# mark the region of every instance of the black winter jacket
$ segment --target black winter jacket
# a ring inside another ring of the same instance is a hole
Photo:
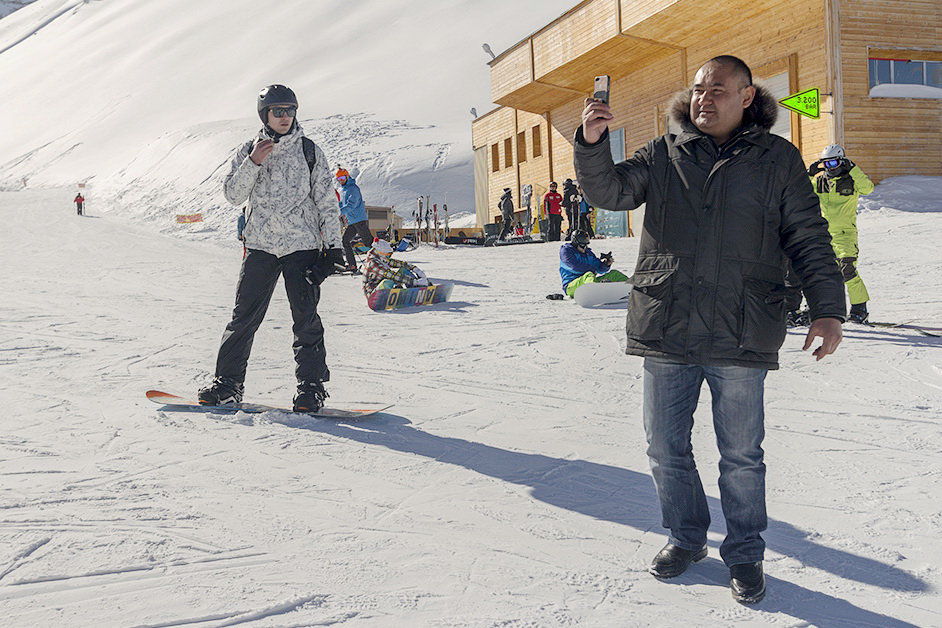
[[[625,162],[613,164],[607,132],[596,145],[586,144],[580,127],[576,134],[574,168],[590,204],[612,210],[631,210],[645,203],[643,228],[627,316],[627,354],[668,358],[694,364],[743,366],[778,369],[778,352],[785,338],[784,275],[787,257],[802,280],[812,319],[830,317],[845,320],[844,288],[824,220],[797,147],[768,131],[777,116],[775,100],[759,86],[754,103],[745,113],[743,125],[722,148],[695,127],[689,117],[690,90],[676,95],[670,112],[683,131],[654,139]]]
[[[513,216],[514,212],[514,207],[512,197],[512,192],[508,191],[501,196],[498,206],[503,216]]]

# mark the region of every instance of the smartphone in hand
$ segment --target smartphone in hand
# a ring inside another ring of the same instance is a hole
[[[610,91],[610,76],[608,75],[595,76],[594,83],[593,98],[601,101],[607,104],[609,103]]]

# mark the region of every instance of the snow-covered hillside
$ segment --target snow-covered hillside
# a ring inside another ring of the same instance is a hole
[[[645,568],[664,541],[641,426],[641,360],[624,356],[624,312],[544,299],[559,290],[558,249],[553,243],[500,248],[422,247],[404,256],[437,278],[456,282],[452,303],[380,315],[367,310],[357,277],[331,277],[324,284],[320,310],[327,332],[330,401],[382,401],[396,404],[386,413],[358,423],[339,423],[274,412],[262,415],[186,414],[161,410],[142,396],[152,386],[191,394],[208,379],[231,304],[240,261],[239,243],[171,238],[118,213],[74,216],[70,189],[0,193],[0,292],[3,296],[0,332],[0,618],[10,627],[246,626],[272,627],[715,626],[938,626],[942,617],[942,461],[942,341],[905,330],[847,326],[839,352],[818,363],[802,349],[803,333],[792,329],[767,385],[768,597],[753,609],[734,603],[717,549],[724,533],[716,486],[717,466],[708,390],[702,394],[693,444],[714,517],[708,558],[671,582],[655,581]],[[941,177],[892,179],[877,187],[860,216],[861,272],[869,286],[873,319],[942,326]],[[257,335],[246,384],[248,398],[282,406],[294,392],[290,313],[282,290],[277,290],[267,320]],[[638,240],[613,238],[594,247],[614,252],[617,268],[632,269]]]
[[[182,211],[211,210],[218,205],[218,169],[232,150],[259,126],[254,103],[260,87],[275,82],[289,84],[301,101],[299,116],[310,136],[322,144],[330,160],[359,169],[367,202],[395,206],[408,216],[417,195],[428,195],[454,212],[473,210],[470,134],[471,107],[482,113],[490,108],[488,60],[480,45],[487,41],[498,51],[570,8],[569,0],[528,0],[511,3],[492,0],[389,1],[341,4],[303,0],[262,3],[252,0],[162,0],[158,2],[39,0],[0,20],[0,97],[9,123],[0,136],[0,185],[4,189],[68,186],[88,181],[90,194],[120,211],[140,211],[164,217]]]

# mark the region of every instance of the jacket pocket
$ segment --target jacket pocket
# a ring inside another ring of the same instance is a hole
[[[739,347],[746,350],[763,353],[776,352],[781,348],[786,335],[785,316],[785,285],[754,278],[746,277],[744,287],[742,314],[742,324]]]
[[[627,308],[627,334],[629,338],[642,341],[659,340],[663,338],[672,294],[672,278],[675,268],[654,270],[636,271],[631,279],[632,287]]]

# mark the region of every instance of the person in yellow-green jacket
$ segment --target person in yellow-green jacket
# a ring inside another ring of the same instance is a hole
[[[833,144],[826,147],[821,154],[821,158],[810,165],[807,172],[811,178],[814,189],[818,196],[823,217],[827,220],[832,246],[844,280],[851,307],[848,320],[863,324],[868,318],[867,304],[869,297],[866,287],[857,270],[857,264],[859,252],[856,219],[859,195],[869,195],[874,190],[874,185],[868,176],[847,157],[842,146]],[[797,311],[801,301],[801,293],[796,289],[786,305],[790,324],[802,324],[801,313]]]

